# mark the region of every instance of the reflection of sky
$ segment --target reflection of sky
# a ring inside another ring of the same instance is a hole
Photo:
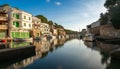
[[[64,46],[56,50],[51,53],[52,52],[48,53],[48,54],[45,58],[41,59],[39,59],[29,66],[28,66],[24,69],[32,69],[34,68],[41,69],[39,68],[44,69],[51,69],[49,68],[56,69],[60,68],[63,69],[103,69],[106,67],[103,65],[101,65],[101,57],[98,51],[94,51],[90,49],[89,50],[86,46],[85,47],[83,43],[81,47],[79,44],[81,44],[78,42],[81,42],[76,39],[75,39],[71,41],[68,41],[68,42],[64,44]]]

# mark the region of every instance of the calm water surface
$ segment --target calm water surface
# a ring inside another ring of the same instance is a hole
[[[14,61],[9,61],[4,63],[0,63],[0,69],[120,69],[120,60],[115,60],[111,59],[110,55],[109,53],[114,50],[120,48],[120,45],[116,45],[104,43],[98,42],[92,43],[94,42],[83,42],[82,40],[76,39],[67,40],[65,39],[56,39],[54,40],[49,40],[33,41],[33,43],[11,43],[9,46],[11,47],[5,47],[8,48],[14,48],[23,46],[32,44],[35,45],[36,49],[35,50],[35,55],[33,56],[18,60],[14,59]],[[1,49],[3,49],[2,47]]]

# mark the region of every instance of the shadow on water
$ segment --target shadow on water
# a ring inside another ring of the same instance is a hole
[[[0,44],[0,50],[12,49],[16,49],[16,48],[21,50],[17,51],[15,50],[13,51],[18,53],[19,51],[21,52],[22,50],[22,54],[13,55],[12,57],[15,57],[11,59],[8,60],[10,61],[5,61],[1,62],[0,60],[0,69],[2,68],[3,69],[9,69],[7,68],[12,69],[17,69],[25,67],[31,64],[38,59],[42,59],[46,57],[50,51],[51,52],[52,52],[63,46],[66,41],[69,41],[69,39],[56,39],[52,40],[43,40],[37,41],[39,40],[35,40],[31,43],[27,42],[18,43],[14,43]],[[32,50],[23,51],[23,50],[25,46],[26,47],[31,45],[35,47],[33,51],[33,47]],[[10,53],[8,56],[11,56]],[[19,49],[22,48],[23,48],[23,49]],[[70,40],[72,40],[71,38]],[[1,57],[0,59],[1,61]]]
[[[98,41],[94,42],[84,42],[85,45],[89,48],[93,50],[95,50],[99,52],[101,56],[101,60],[100,58],[101,62],[101,64],[104,65],[105,64],[106,65],[106,69],[120,69],[120,45],[119,44],[115,44],[109,43],[111,44],[107,43]]]
[[[5,43],[1,43],[0,46],[0,68],[5,68],[6,69],[7,66],[8,68],[8,66],[17,62],[20,62],[22,60],[32,56],[35,55],[35,47],[31,45],[29,44],[31,43],[9,43],[3,44]]]

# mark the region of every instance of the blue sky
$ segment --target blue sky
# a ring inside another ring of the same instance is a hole
[[[98,15],[102,12],[105,12],[106,10],[103,5],[104,5],[105,0],[0,0],[0,5],[8,3],[6,4],[8,4],[12,6],[12,7],[16,7],[27,12],[32,14],[34,16],[39,14],[43,15],[49,19],[47,20],[52,20],[57,23],[63,25],[65,28],[73,30],[79,31],[79,29],[87,28],[86,27],[86,25],[90,24],[95,21],[98,20],[98,19],[100,15]]]

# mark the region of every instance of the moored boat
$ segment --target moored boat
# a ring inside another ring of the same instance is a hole
[[[95,36],[92,34],[86,34],[84,38],[82,39],[85,41],[95,41]]]
[[[15,38],[12,40],[16,42],[23,41],[27,41],[32,42],[33,40],[33,38]]]

